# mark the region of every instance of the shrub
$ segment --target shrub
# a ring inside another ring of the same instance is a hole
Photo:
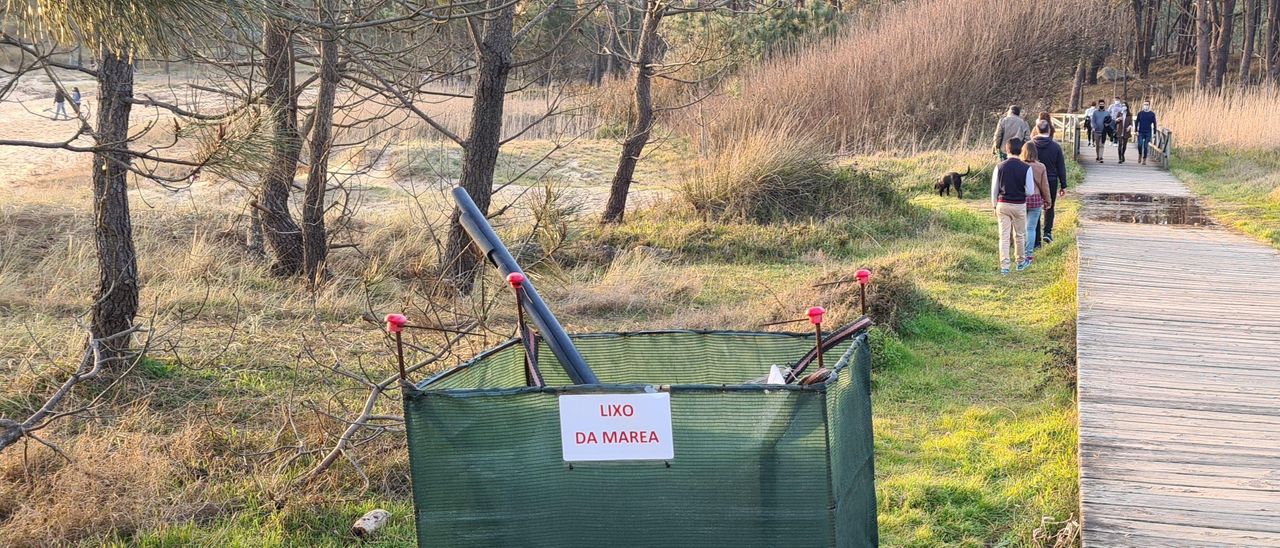
[[[874,269],[874,282],[868,285],[867,306],[867,314],[879,324],[900,333],[904,323],[914,315],[931,306],[931,300],[916,284],[908,273],[910,268],[895,262],[889,262]]]
[[[872,214],[886,208],[894,209],[906,201],[884,181],[850,168],[842,169],[835,166],[834,156],[815,140],[787,123],[776,123],[762,128],[745,132],[742,138],[730,142],[696,167],[692,177],[684,182],[679,190],[680,197],[705,217],[719,219],[740,219],[765,222],[804,218],[823,218],[836,215]]]

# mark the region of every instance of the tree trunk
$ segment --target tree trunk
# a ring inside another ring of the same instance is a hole
[[[1154,0],[1131,0],[1131,5],[1134,12],[1135,35],[1134,53],[1131,68],[1143,79],[1148,78],[1151,52],[1151,29],[1154,17]]]
[[[1102,68],[1108,53],[1107,48],[1102,48],[1094,52],[1090,60],[1089,66],[1086,75],[1086,82],[1090,85],[1096,85],[1098,82],[1098,73]]]
[[[1270,0],[1268,10],[1268,18],[1266,38],[1267,80],[1273,85],[1280,85],[1280,0]]]
[[[92,334],[95,339],[119,333],[131,327],[137,312],[139,291],[136,252],[134,246],[128,200],[127,178],[131,157],[124,149],[128,147],[130,114],[133,95],[133,69],[126,52],[103,51],[98,78],[99,93],[96,140],[97,146],[114,148],[118,150],[93,152],[93,179],[95,244],[98,256],[99,282],[92,312]],[[110,365],[118,365],[113,361],[129,348],[129,336],[104,343],[105,359],[111,359]]]
[[[1234,16],[1236,0],[1222,0],[1221,8],[1219,14],[1219,31],[1213,49],[1213,62],[1211,82],[1214,89],[1222,89],[1228,67],[1234,28]]]
[[[1083,89],[1087,64],[1086,60],[1082,58],[1077,64],[1077,69],[1073,81],[1068,112],[1074,113],[1080,111],[1082,105]]]
[[[1196,14],[1195,0],[1183,0],[1179,8],[1179,14],[1175,25],[1178,35],[1177,45],[1179,62],[1184,65],[1192,65],[1196,60]]]
[[[308,280],[315,285],[323,278],[328,245],[324,220],[328,163],[332,144],[332,124],[336,90],[340,77],[338,70],[338,46],[335,30],[321,29],[319,69],[321,78],[318,95],[314,108],[314,116],[310,147],[310,163],[304,198],[302,231],[304,260],[303,271]],[[334,22],[335,0],[324,0],[321,9],[321,20],[330,24]]]
[[[284,21],[277,18],[269,18],[264,26],[263,45],[266,88],[262,97],[270,109],[273,120],[274,137],[271,166],[263,179],[257,200],[262,209],[262,222],[267,240],[275,256],[272,271],[278,275],[294,275],[300,271],[303,263],[302,237],[289,209],[289,198],[297,167],[301,146],[297,120],[297,99],[293,92],[294,71],[293,38]]]
[[[500,146],[506,83],[512,66],[514,4],[502,0],[488,0],[489,9],[498,9],[485,23],[477,54],[478,59],[473,98],[470,133],[463,146],[463,162],[460,186],[466,190],[482,213],[487,214],[491,199],[494,169]],[[459,220],[459,215],[456,207],[451,217],[450,230],[444,254],[441,258],[440,271],[462,294],[470,293],[480,259]]]
[[[654,71],[652,66],[659,47],[658,28],[667,6],[658,0],[647,0],[639,41],[639,46],[633,71],[634,77],[634,111],[628,129],[628,138],[624,141],[617,169],[611,183],[610,196],[602,217],[602,223],[617,223],[623,220],[629,190],[637,163],[650,137],[654,118],[651,90]]]
[[[1210,35],[1212,31],[1209,12],[1211,0],[1197,0],[1196,14],[1197,30],[1197,40],[1196,83],[1197,89],[1203,90],[1208,88],[1210,68]]]
[[[1255,45],[1255,38],[1260,21],[1260,0],[1244,0],[1244,19],[1245,25],[1241,64],[1239,74],[1239,86],[1243,88],[1249,85],[1251,78],[1251,71]]]

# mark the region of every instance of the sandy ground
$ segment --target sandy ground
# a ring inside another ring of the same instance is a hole
[[[521,139],[506,146],[494,182],[501,187],[493,202],[498,208],[528,195],[527,190],[553,180],[586,215],[602,210],[608,196],[608,185],[620,146],[611,140],[578,139],[553,155],[514,184],[502,186],[508,177],[523,170],[522,162],[530,162],[552,146],[546,139]],[[410,128],[390,143],[391,152],[366,173],[343,179],[356,198],[363,213],[383,213],[402,208],[413,193],[434,207],[443,205],[447,188],[456,183],[457,162],[446,162],[434,173],[409,174],[403,165],[420,160],[423,153],[457,157],[461,153],[455,146],[423,143],[419,128]],[[79,208],[89,208],[91,189],[87,178],[92,164],[91,155],[54,148],[0,147],[0,202],[52,202]],[[64,142],[76,134],[77,120],[52,120],[54,85],[42,75],[28,75],[0,105],[0,138],[50,143]],[[178,191],[144,181],[133,185],[134,202],[140,207],[155,207],[164,203],[222,205],[242,210],[249,194],[232,183],[208,176]],[[660,145],[653,160],[642,161],[629,203],[631,209],[665,198],[679,182],[672,164],[682,162],[683,154],[668,145]],[[188,105],[194,102],[206,103],[215,99],[187,95],[176,71],[174,75],[144,71],[138,73],[134,92]],[[87,75],[71,71],[57,71],[64,87],[82,90],[82,113],[91,124],[97,105],[96,83]],[[135,106],[132,119],[135,132],[152,122],[163,121],[157,128],[166,128],[170,117],[164,112]],[[345,158],[340,155],[331,161],[331,171],[341,171]],[[89,145],[89,140],[82,136],[72,144]],[[305,166],[300,166],[298,181],[305,179]],[[541,106],[520,104],[517,111]],[[454,116],[459,108],[456,104],[446,116]],[[151,135],[160,136],[165,129],[155,129]]]

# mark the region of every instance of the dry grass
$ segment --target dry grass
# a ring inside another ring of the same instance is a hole
[[[737,128],[743,133],[728,141],[699,163],[680,188],[678,196],[704,217],[723,220],[740,219],[761,222],[808,218],[821,219],[836,216],[875,216],[886,211],[900,212],[905,202],[899,194],[861,171],[836,167],[835,157],[814,132],[795,121],[775,117],[754,128]]]
[[[1157,106],[1160,125],[1174,131],[1174,148],[1231,148],[1241,150],[1273,150],[1280,146],[1280,108],[1280,87],[1252,87],[1245,90],[1233,89],[1220,93],[1204,92],[1190,92],[1174,96],[1167,104]]]
[[[613,313],[656,313],[673,308],[678,303],[688,301],[701,290],[701,281],[698,277],[682,274],[679,266],[671,265],[661,252],[650,248],[639,247],[618,254],[599,278],[570,286],[562,299],[564,310],[573,315],[603,315]]]
[[[1107,16],[1105,3],[1089,0],[1038,2],[915,0],[855,26],[833,42],[820,44],[798,55],[779,58],[744,73],[710,109],[708,135],[710,148],[726,147],[749,130],[779,116],[795,121],[795,127],[810,129],[826,150],[858,152],[917,149],[986,137],[997,113],[1012,102],[1021,102],[1030,111],[1052,108],[1046,103],[1075,69],[1072,52],[1080,50],[1091,38],[1078,29],[1093,28]],[[946,22],[943,27],[933,28],[929,22]]]
[[[123,410],[110,426],[90,426],[62,447],[72,462],[35,443],[0,454],[0,516],[4,516],[4,542],[17,546],[45,546],[78,541],[111,530],[125,534],[160,523],[197,519],[220,513],[224,501],[206,489],[208,484],[200,479],[209,472],[201,466],[207,449],[200,446],[200,434],[191,427],[165,427],[162,418],[146,410],[145,405]]]
[[[842,186],[840,178],[831,164],[834,156],[823,151],[816,141],[789,122],[781,121],[768,127],[745,129],[738,138],[726,142],[709,158],[700,164],[680,189],[680,196],[699,212],[714,217],[736,217],[767,221],[777,218],[788,218],[820,213],[819,208],[832,205],[832,199]]]

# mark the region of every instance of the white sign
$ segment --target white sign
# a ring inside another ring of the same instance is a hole
[[[674,451],[669,393],[640,393],[636,394],[612,394],[560,395],[559,404],[563,460],[571,462],[590,461],[654,460],[672,460]]]

